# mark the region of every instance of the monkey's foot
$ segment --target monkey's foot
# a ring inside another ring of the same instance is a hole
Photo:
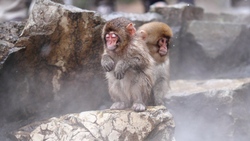
[[[110,108],[110,109],[115,110],[121,110],[127,108],[128,106],[129,105],[125,104],[125,102],[117,102],[113,103],[111,107]]]
[[[134,103],[132,107],[133,110],[137,112],[141,112],[146,110],[146,106],[144,104],[140,103]]]

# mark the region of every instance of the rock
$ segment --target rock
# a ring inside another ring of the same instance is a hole
[[[147,140],[168,141],[172,141],[175,127],[172,115],[168,111],[164,106],[160,106],[156,107],[149,107],[147,111],[138,113],[130,110],[114,110],[92,111],[84,112],[77,114],[70,114],[63,116],[59,117],[55,117],[44,121],[33,123],[21,128],[17,131],[12,134],[14,138],[19,141],[26,140],[35,141],[50,140],[57,141],[62,140],[66,141],[73,140],[77,141],[84,140],[93,140],[112,141],[116,141],[120,140],[125,141],[142,141]]]
[[[227,11],[231,10],[232,5],[231,7],[232,0],[209,0],[211,1],[203,0],[198,0],[200,1],[195,1],[195,4],[205,8],[205,12],[208,13],[206,12],[213,13],[219,13],[225,11],[223,12]]]
[[[177,53],[175,53],[179,55],[174,56],[170,54],[170,58],[177,58],[178,62],[172,63],[171,70],[174,74],[175,79],[190,79],[188,78],[197,79],[222,78],[236,78],[240,77],[249,76],[250,74],[245,72],[243,68],[247,68],[249,60],[249,56],[250,50],[249,46],[250,42],[249,37],[250,39],[250,28],[246,25],[226,23],[211,22],[201,21],[191,21],[187,23],[183,27],[179,41]],[[240,70],[243,73],[239,73]]]
[[[205,13],[202,20],[205,21],[213,22],[226,23],[240,24],[249,25],[250,21],[250,15],[248,14],[234,14],[222,13],[218,14],[212,13]]]
[[[134,24],[135,22],[135,26],[138,27],[145,23],[155,21],[163,21],[163,16],[159,14],[151,12],[143,14],[127,13],[119,12],[115,12],[107,15],[103,15],[102,18],[103,18],[107,21],[118,17],[125,17],[132,21]]]
[[[20,34],[24,27],[25,22],[3,22],[5,23],[0,23],[0,69],[1,69],[3,64],[10,54],[11,54],[23,48],[21,47],[14,47],[14,45],[18,39]]]
[[[170,5],[163,7],[157,7],[153,9],[150,10],[153,12],[155,12],[163,16],[164,20],[164,22],[171,26],[172,27],[181,27],[183,23],[188,22],[186,21],[197,20],[201,20],[203,16],[204,12],[204,10],[203,9],[199,7],[195,7],[195,6],[183,3],[179,3],[181,4],[176,4]]]
[[[238,7],[242,7],[249,8],[250,6],[250,1],[246,0],[232,0],[232,2],[231,2],[233,6]]]
[[[185,141],[185,140],[200,141],[227,141],[248,141],[250,137],[250,114],[249,110],[250,102],[249,104],[250,98],[249,92],[250,90],[250,78],[246,78],[242,79],[236,79],[200,80],[201,81],[195,80],[179,80],[171,82],[171,91],[168,96],[167,106],[170,111],[173,115],[175,119],[176,127],[175,136],[176,140]]]
[[[5,115],[9,121],[14,121],[27,118],[36,115],[41,115],[60,114],[75,111],[75,112],[84,110],[97,109],[110,99],[107,93],[107,86],[100,63],[100,58],[103,51],[102,43],[100,34],[104,21],[92,11],[83,10],[72,6],[68,6],[47,0],[37,0],[31,14],[19,38],[15,37],[16,43],[11,46],[24,49],[11,54],[5,62],[4,66],[0,74],[0,79],[1,83],[0,92],[1,113],[1,115]]]

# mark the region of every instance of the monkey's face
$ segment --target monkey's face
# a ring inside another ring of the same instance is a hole
[[[119,38],[118,35],[117,35],[112,31],[107,33],[106,34],[105,36],[106,46],[108,50],[112,50],[116,49],[116,48],[118,45]]]
[[[102,38],[103,42],[105,45],[105,49],[116,53],[120,53],[127,48],[130,42],[135,34],[136,30],[133,23],[129,20],[123,17],[119,17],[121,18],[116,18],[107,22],[104,26],[102,32]]]
[[[165,37],[161,37],[157,42],[158,49],[158,53],[162,56],[168,55],[167,54],[169,47],[169,38]]]

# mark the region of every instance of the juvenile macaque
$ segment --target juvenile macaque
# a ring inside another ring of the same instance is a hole
[[[108,81],[109,89],[109,93],[111,98],[114,102],[110,109],[123,109],[131,107],[135,111],[142,111],[146,110],[146,106],[151,99],[151,91],[154,80],[153,75],[152,68],[154,64],[154,60],[150,55],[145,43],[143,34],[137,33],[133,23],[126,18],[120,17],[107,22],[104,26],[102,32],[102,37],[104,45],[104,52],[102,56],[101,63],[102,66],[106,72],[106,77]]]
[[[155,82],[154,83],[152,91],[154,99],[154,104],[157,105],[164,105],[164,98],[170,88],[169,83],[169,44],[170,40],[173,35],[171,28],[166,24],[161,22],[152,22],[144,24],[140,28],[139,26],[138,32],[146,35],[144,39],[150,52],[150,54],[156,62],[156,63],[153,70],[154,70],[154,74],[156,78]]]

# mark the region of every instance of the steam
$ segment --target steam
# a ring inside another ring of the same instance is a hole
[[[48,44],[46,44],[42,46],[41,49],[41,56],[46,57],[48,56],[51,50],[51,46]]]

